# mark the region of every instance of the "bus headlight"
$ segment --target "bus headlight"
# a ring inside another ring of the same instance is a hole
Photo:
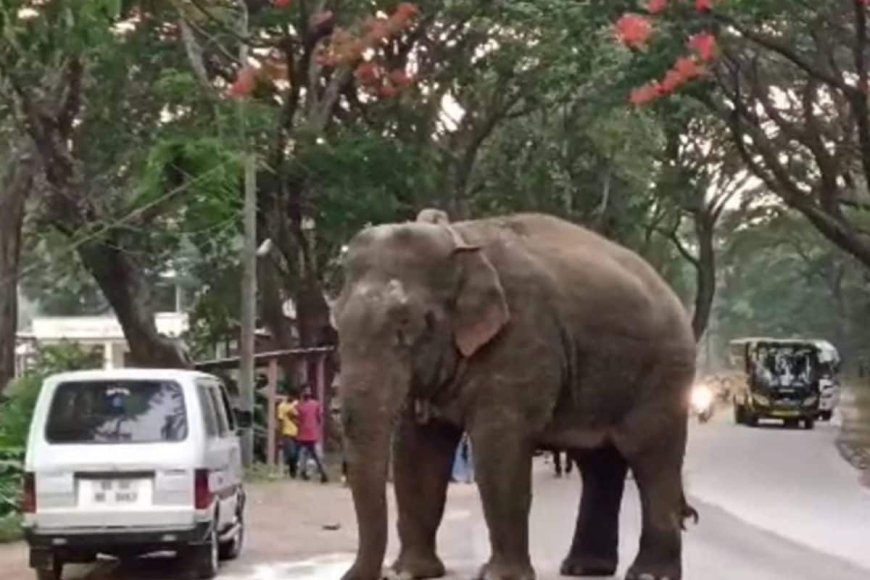
[[[754,402],[760,406],[770,406],[770,400],[766,396],[759,394],[754,394],[753,397]]]

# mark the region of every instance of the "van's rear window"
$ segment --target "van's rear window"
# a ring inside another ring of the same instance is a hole
[[[51,444],[88,444],[179,442],[186,439],[188,431],[187,420],[182,389],[177,383],[160,381],[122,380],[118,381],[71,382],[63,383],[57,387],[50,408],[46,429],[46,438]]]

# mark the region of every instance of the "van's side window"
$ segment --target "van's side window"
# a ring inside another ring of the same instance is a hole
[[[205,423],[206,433],[208,437],[217,437],[219,432],[218,423],[214,406],[214,402],[210,393],[211,389],[207,386],[203,384],[197,384],[197,391]]]
[[[227,417],[230,431],[235,433],[237,428],[236,425],[234,413],[228,396],[225,388],[222,384],[218,389],[220,398],[222,402],[224,411]]]
[[[225,411],[218,388],[212,384],[208,390],[211,397],[217,418],[220,437],[226,437],[230,430],[228,418]]]

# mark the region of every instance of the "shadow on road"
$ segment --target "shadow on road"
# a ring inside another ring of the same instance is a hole
[[[70,565],[65,568],[64,579],[77,580],[151,580],[181,579],[189,577],[188,570],[183,561],[170,554],[161,554],[122,562],[108,559],[102,560],[95,565],[81,566]]]

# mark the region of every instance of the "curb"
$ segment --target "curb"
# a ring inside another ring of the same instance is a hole
[[[837,440],[836,445],[842,457],[854,467],[860,471],[863,471],[865,476],[870,476],[870,451],[843,441]],[[867,483],[870,484],[870,479]]]
[[[842,399],[838,415],[844,420],[840,425],[839,434],[835,443],[838,450],[843,459],[859,471],[859,482],[870,489],[870,448],[860,445],[855,441],[855,437],[849,434],[850,424],[854,425],[855,420],[862,421],[858,416],[858,412],[854,404],[853,394],[846,390]]]

